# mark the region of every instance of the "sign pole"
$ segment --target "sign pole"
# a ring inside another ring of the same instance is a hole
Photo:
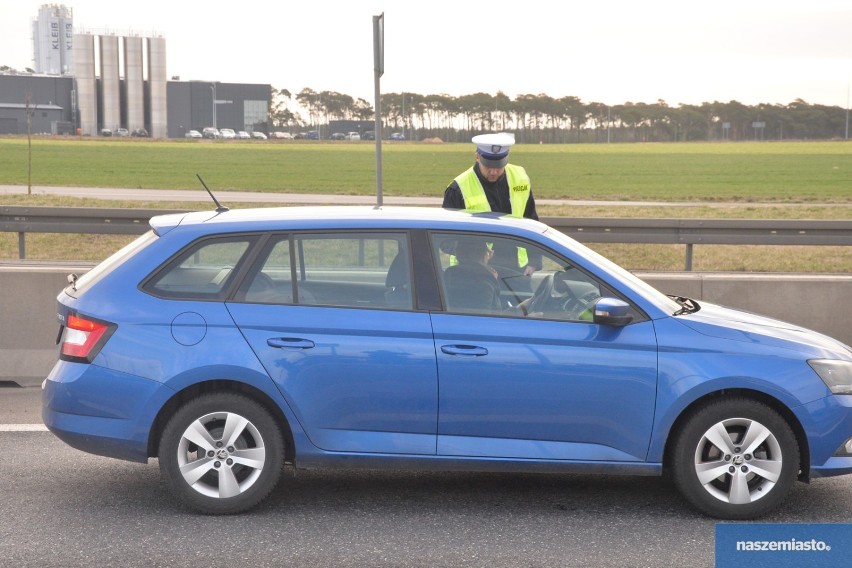
[[[382,156],[381,147],[382,137],[381,124],[380,79],[384,71],[384,13],[373,17],[374,70],[375,110],[375,121],[376,169],[376,176],[377,184],[376,189],[377,195],[376,208],[383,206],[382,183]]]

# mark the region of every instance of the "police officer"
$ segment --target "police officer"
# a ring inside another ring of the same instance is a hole
[[[475,212],[493,211],[538,220],[535,204],[529,177],[523,167],[508,163],[509,150],[515,143],[514,135],[510,133],[492,133],[474,136],[471,141],[476,145],[475,164],[455,178],[444,192],[443,208],[452,209],[464,209]],[[528,276],[538,268],[534,258],[524,264],[525,252],[520,252],[518,261],[520,269]]]

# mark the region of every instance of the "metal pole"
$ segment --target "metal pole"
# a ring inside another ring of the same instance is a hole
[[[693,244],[689,242],[686,246],[686,250],[685,269],[687,272],[692,271],[693,261]]]
[[[26,257],[25,232],[18,232],[18,243],[19,259],[24,260]]]
[[[384,38],[384,13],[373,17],[374,72],[375,119],[376,145],[376,207],[382,207],[383,203],[382,186],[382,162],[381,141],[382,137],[381,124],[381,99],[380,79],[383,74],[384,68],[384,50],[383,46]]]
[[[607,110],[607,143],[609,144],[611,140],[610,136],[611,120],[611,109],[608,105]]]
[[[27,129],[28,151],[28,195],[32,195],[32,147],[31,143],[32,125],[32,120],[33,112],[31,106],[31,97],[28,93],[26,97],[26,109]]]
[[[212,103],[212,127],[217,128],[216,111],[216,97],[215,82],[210,87],[211,91]]]
[[[380,208],[383,204],[382,181],[382,150],[381,145],[382,137],[381,122],[380,81],[380,75],[376,72],[374,81],[375,99],[375,126],[376,138],[375,142],[376,148],[376,206]]]

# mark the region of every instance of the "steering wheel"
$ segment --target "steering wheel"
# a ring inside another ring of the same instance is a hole
[[[532,292],[531,278],[516,267],[511,267],[493,263],[489,266],[497,271],[500,288],[514,294],[516,301],[520,302],[522,298],[518,294],[525,295]]]
[[[526,306],[526,314],[533,317],[545,317],[549,316],[565,320],[588,320],[591,319],[584,314],[593,304],[595,300],[600,296],[592,290],[580,297],[575,296],[567,286],[559,286],[552,273],[543,279],[535,291],[531,300]]]

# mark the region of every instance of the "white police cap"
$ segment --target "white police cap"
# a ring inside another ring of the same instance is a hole
[[[499,168],[504,167],[508,162],[509,149],[515,144],[515,139],[514,134],[502,132],[478,135],[473,137],[472,141],[477,147],[477,151],[480,157],[480,162],[483,166],[491,168]]]

